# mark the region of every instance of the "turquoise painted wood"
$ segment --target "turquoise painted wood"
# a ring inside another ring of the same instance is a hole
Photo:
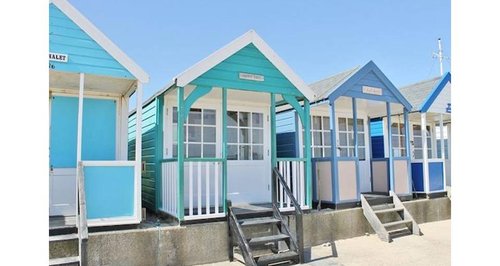
[[[87,166],[84,168],[86,201],[87,209],[87,219],[109,218],[120,217],[132,217],[136,214],[134,212],[135,200],[134,196],[135,192],[134,171],[134,166],[100,167],[91,167]]]
[[[212,89],[212,87],[197,86],[195,90],[192,91],[189,95],[184,101],[183,113],[188,114],[191,107],[198,99],[209,93]],[[185,120],[181,122],[177,124],[184,124]]]
[[[312,178],[311,155],[311,134],[310,129],[311,125],[310,120],[310,103],[306,98],[304,101],[304,117],[303,124],[305,131],[304,137],[305,153],[305,158],[306,160],[305,165],[306,191],[306,202],[308,206],[312,208]]]
[[[68,54],[68,63],[61,62],[49,61],[49,68],[54,70],[77,73],[84,73],[128,79],[136,79],[133,75],[105,50],[86,33],[58,8],[53,4],[49,4],[49,51],[55,53]]]
[[[232,89],[249,90],[293,95],[303,97],[303,96],[293,84],[252,44],[249,44],[196,79],[191,83],[195,85],[212,87],[213,86],[228,88]],[[264,76],[264,81],[255,81],[242,79],[238,78],[240,73],[244,73],[260,75]]]
[[[156,107],[156,131],[155,152],[156,150],[155,159],[155,165],[156,163],[155,172],[156,170],[155,177],[155,210],[157,210],[163,205],[162,198],[162,192],[161,188],[163,187],[162,182],[162,174],[161,161],[163,158],[164,145],[163,140],[163,132],[164,114],[163,109],[164,111],[164,94],[161,94],[155,101],[157,102]]]
[[[184,149],[184,145],[177,145],[178,155],[178,180],[177,197],[178,205],[177,209],[178,213],[177,215],[178,219],[182,221],[184,218],[184,162],[185,156]],[[184,87],[178,87],[177,92],[177,104],[178,108],[177,117],[178,124],[177,129],[178,143],[184,143],[184,128],[183,124],[178,121],[184,121],[186,116],[184,113]]]
[[[222,199],[223,209],[225,213],[227,209],[227,192],[228,188],[227,175],[227,147],[228,149],[227,142],[227,89],[223,87],[222,92],[222,148],[222,156],[223,160],[222,169]]]
[[[82,155],[82,160],[114,160],[116,156],[116,102],[113,100],[85,98],[83,102]],[[76,168],[77,127],[78,109],[78,97],[53,96],[51,100],[50,142],[50,164],[55,168]]]
[[[270,95],[270,105],[271,103],[270,110],[270,120],[271,126],[270,124],[271,130],[271,147],[270,145],[271,153],[271,160],[272,168],[278,167],[277,166],[277,159],[276,138],[276,103],[275,96],[272,92]]]
[[[157,163],[158,162],[157,153],[158,147],[156,142],[159,136],[157,130],[158,126],[157,113],[158,98],[156,100],[143,107],[142,122],[142,159],[145,163],[145,169],[141,175],[141,181],[142,185],[141,189],[142,195],[142,205],[151,210],[156,210],[157,203],[156,201]],[[136,125],[136,113],[135,113],[129,117],[128,140],[129,140],[128,151],[128,160],[135,160],[135,149],[136,141],[135,143]]]

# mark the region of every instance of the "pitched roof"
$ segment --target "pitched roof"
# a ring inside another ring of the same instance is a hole
[[[435,92],[439,93],[450,80],[451,76],[450,71],[444,75],[421,81],[410,85],[404,86],[399,89],[400,91],[411,104],[413,107],[412,111],[421,111],[426,105],[430,105],[435,97],[431,97]]]
[[[313,83],[308,86],[313,90],[316,95],[316,100],[321,100],[326,98],[346,80],[350,77],[356,72],[360,69],[360,65],[342,72],[321,80]]]
[[[95,26],[84,16],[66,0],[51,0],[48,2],[53,4],[57,7],[95,41],[114,58],[124,67],[135,77],[142,83],[147,83],[149,80],[149,75],[141,68],[121,50]]]
[[[180,87],[185,86],[200,76],[226,59],[248,45],[252,44],[278,69],[308,100],[313,100],[315,96],[314,92],[306,84],[272,49],[253,29],[244,34],[210,55],[175,77],[176,85]]]

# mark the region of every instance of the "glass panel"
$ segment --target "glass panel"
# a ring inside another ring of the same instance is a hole
[[[331,141],[330,136],[331,135],[329,131],[327,132],[323,132],[323,139],[324,145],[329,146],[331,145]]]
[[[253,145],[252,148],[252,156],[253,160],[262,160],[263,158],[263,145]]]
[[[216,138],[216,128],[214,127],[210,127],[206,126],[204,127],[203,128],[203,141],[206,142],[215,142]]]
[[[346,119],[344,118],[338,118],[339,130],[341,131],[345,131],[347,130]]]
[[[348,152],[347,148],[341,148],[340,151],[340,156],[342,157],[346,157],[348,156]]]
[[[401,155],[402,157],[407,156],[406,151],[407,150],[403,148],[401,151]]]
[[[177,112],[177,108],[175,107],[173,107],[172,118],[173,123],[177,123],[177,115],[178,117]]]
[[[204,125],[215,125],[216,123],[216,114],[215,110],[208,109],[204,109],[203,112],[203,121]]]
[[[237,160],[238,158],[238,145],[228,145],[228,148],[227,153],[228,151],[227,158],[229,160]]]
[[[331,157],[331,148],[324,148],[324,157]]]
[[[348,149],[349,151],[349,155],[347,156],[351,157],[354,157],[354,148],[350,148]]]
[[[366,156],[365,158],[365,148],[358,148],[358,156],[359,160],[365,160]]]
[[[400,136],[400,147],[406,147],[406,143],[405,136]]]
[[[188,129],[188,141],[191,142],[201,142],[201,136],[202,132],[201,130],[201,126],[189,126]]]
[[[421,136],[421,129],[420,125],[413,125],[413,135],[416,136]]]
[[[172,149],[173,158],[177,158],[177,143],[174,143]]]
[[[399,146],[399,137],[397,136],[392,136],[392,144],[393,148],[398,148]]]
[[[216,157],[216,145],[214,144],[204,144],[203,147],[203,157],[214,158]]]
[[[191,124],[201,124],[201,119],[202,115],[201,113],[201,109],[196,109],[192,108],[189,113],[188,118],[188,123]]]
[[[354,135],[351,131],[349,134],[348,132],[349,138],[349,144],[347,145],[351,146],[354,146]]]
[[[415,138],[414,139],[414,147],[416,148],[420,148],[421,150],[422,146],[422,141],[421,137],[417,137]]]
[[[428,151],[428,158],[431,159],[433,158],[432,154],[432,150],[430,149],[426,150]]]
[[[252,143],[257,144],[262,144],[263,142],[263,129],[252,129]]]
[[[227,114],[227,126],[237,126],[237,112],[232,111],[228,111]]]
[[[173,138],[173,142],[177,142],[177,124],[174,124],[173,127],[173,134],[172,132],[173,136],[172,134]]]
[[[322,117],[322,129],[324,130],[328,130],[330,129],[329,122],[329,117]]]
[[[250,143],[250,140],[249,129],[244,129],[240,128],[239,131],[239,143]]]
[[[358,133],[358,146],[365,146],[365,144],[364,133]]]
[[[432,145],[431,141],[432,142],[430,137],[428,137],[427,140],[427,148],[431,149],[431,143]]]
[[[391,128],[391,133],[394,134],[398,134],[398,125],[396,123],[392,123]]]
[[[364,126],[363,119],[357,119],[357,128],[358,132],[364,132]]]
[[[322,146],[322,133],[317,131],[313,131],[313,145],[316,146]]]
[[[252,113],[252,127],[264,128],[263,127],[263,114],[261,113]]]
[[[320,148],[314,148],[313,151],[313,157],[323,157],[322,154],[322,149]]]
[[[239,126],[244,127],[249,127],[249,113],[247,112],[239,112]]]
[[[400,153],[400,149],[398,148],[393,148],[393,156],[396,157],[400,157],[401,156]]]
[[[189,144],[188,147],[188,157],[193,158],[197,158],[201,157],[201,144]]]
[[[239,148],[239,160],[250,160],[251,158],[250,149],[250,145],[240,145]]]
[[[321,117],[319,116],[313,116],[313,121],[312,119],[313,125],[313,129],[318,130],[322,129],[321,128]]]
[[[346,119],[348,120],[348,131],[353,131],[353,119],[351,118]]]
[[[238,129],[236,128],[228,128],[227,131],[227,139],[228,143],[238,143]]]
[[[347,133],[339,133],[339,145],[342,146],[347,146]]]
[[[420,149],[415,149],[414,152],[414,158],[417,159],[423,159],[423,157],[422,150]]]

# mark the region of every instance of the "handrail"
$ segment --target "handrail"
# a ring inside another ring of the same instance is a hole
[[[79,251],[80,261],[80,265],[87,265],[87,246],[88,234],[87,213],[86,206],[85,187],[83,165],[81,161],[78,164],[78,187],[79,213],[77,222],[78,226]]]
[[[283,221],[283,218],[279,210],[279,208],[277,204],[275,203],[272,204],[274,218],[279,219],[277,220]],[[297,252],[299,251],[299,247],[295,239],[293,238],[291,238],[291,242]],[[290,229],[288,227],[285,223],[282,223],[283,228],[286,234],[291,235]]]
[[[236,235],[238,243],[239,248],[240,247],[243,257],[245,261],[245,265],[258,266],[253,258],[253,255],[247,240],[244,238],[244,234],[239,223],[235,222],[237,221],[235,215],[231,209],[231,207],[228,208],[229,216],[229,220],[231,224],[231,228],[236,231]]]
[[[274,166],[273,171],[272,193],[273,193],[272,199],[273,207],[277,202],[277,198],[275,184],[274,179],[277,179],[281,183],[287,195],[291,201],[294,206],[296,221],[296,234],[299,258],[300,263],[304,263],[304,253],[303,230],[303,220],[302,218],[303,212],[299,204],[293,195],[293,194],[276,166],[275,168]]]

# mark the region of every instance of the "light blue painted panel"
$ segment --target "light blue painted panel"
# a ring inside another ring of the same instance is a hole
[[[440,162],[430,162],[429,165],[429,185],[430,191],[444,190],[444,184],[443,173],[444,175],[443,164]]]
[[[50,61],[49,67],[56,70],[63,71],[81,73],[85,73],[129,79],[135,79],[131,73],[125,68],[67,16],[53,4],[49,4],[49,48],[50,52],[68,54],[68,63]]]
[[[296,128],[295,119],[295,111],[290,111],[288,112],[280,113],[276,115],[276,133],[293,132],[295,132]]]
[[[77,130],[78,106],[78,98],[74,97],[52,97],[51,102],[50,142],[49,144],[50,150],[50,164],[55,168],[76,168]]]
[[[82,160],[115,160],[116,156],[116,110],[116,100],[96,99],[84,99],[83,109]]]
[[[87,205],[87,213],[88,219],[109,218],[115,217],[134,216],[134,208],[135,204],[134,197],[134,166],[121,166],[119,167],[84,167],[86,201]]]

